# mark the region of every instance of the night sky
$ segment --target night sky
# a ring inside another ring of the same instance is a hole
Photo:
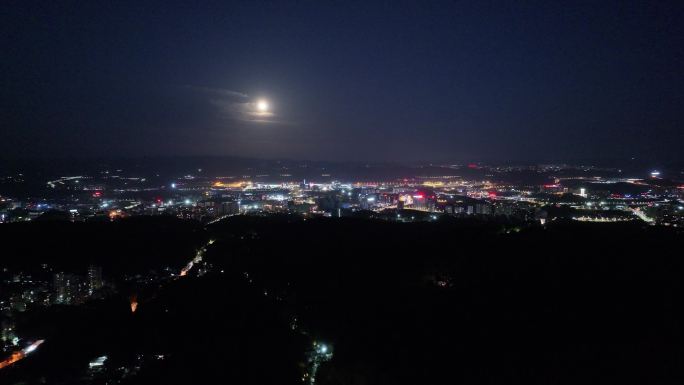
[[[220,155],[321,160],[436,161],[459,159],[500,160],[547,160],[656,158],[681,161],[684,138],[684,1],[588,1],[458,2],[244,1],[159,2],[85,1],[80,2],[7,0],[0,3],[0,158],[189,155]],[[269,102],[269,113],[258,113],[255,103],[262,98]]]

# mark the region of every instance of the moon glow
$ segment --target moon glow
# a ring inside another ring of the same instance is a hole
[[[260,100],[258,101],[256,106],[258,111],[261,112],[267,112],[269,108],[269,105],[267,101],[265,100]]]

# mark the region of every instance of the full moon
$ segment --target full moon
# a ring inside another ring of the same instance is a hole
[[[257,107],[258,111],[263,112],[264,112],[268,111],[269,105],[267,101],[265,100],[259,100],[257,103]]]

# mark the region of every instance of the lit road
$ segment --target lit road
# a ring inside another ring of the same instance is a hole
[[[651,218],[646,215],[643,211],[638,208],[631,208],[632,212],[638,217],[645,222],[649,223],[653,223],[654,221],[655,220]]]
[[[185,267],[180,270],[179,276],[182,277],[186,276],[192,269],[195,265],[199,263],[203,260],[204,254],[207,250],[207,247],[216,241],[212,239],[207,242],[203,247],[199,249],[194,258],[190,261],[189,261]]]
[[[15,352],[8,358],[0,362],[0,369],[4,368],[13,364],[16,362],[21,360],[25,358],[32,352],[36,350],[45,340],[39,340],[34,342],[23,349]]]
[[[221,221],[229,217],[235,216],[240,214],[228,214],[223,216],[222,216],[215,219],[207,223],[206,225],[210,225]]]

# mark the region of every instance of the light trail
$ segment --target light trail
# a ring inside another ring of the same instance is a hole
[[[13,364],[25,358],[29,354],[37,349],[45,340],[38,340],[29,345],[23,349],[19,351],[14,352],[10,357],[0,362],[0,369],[4,368]]]

